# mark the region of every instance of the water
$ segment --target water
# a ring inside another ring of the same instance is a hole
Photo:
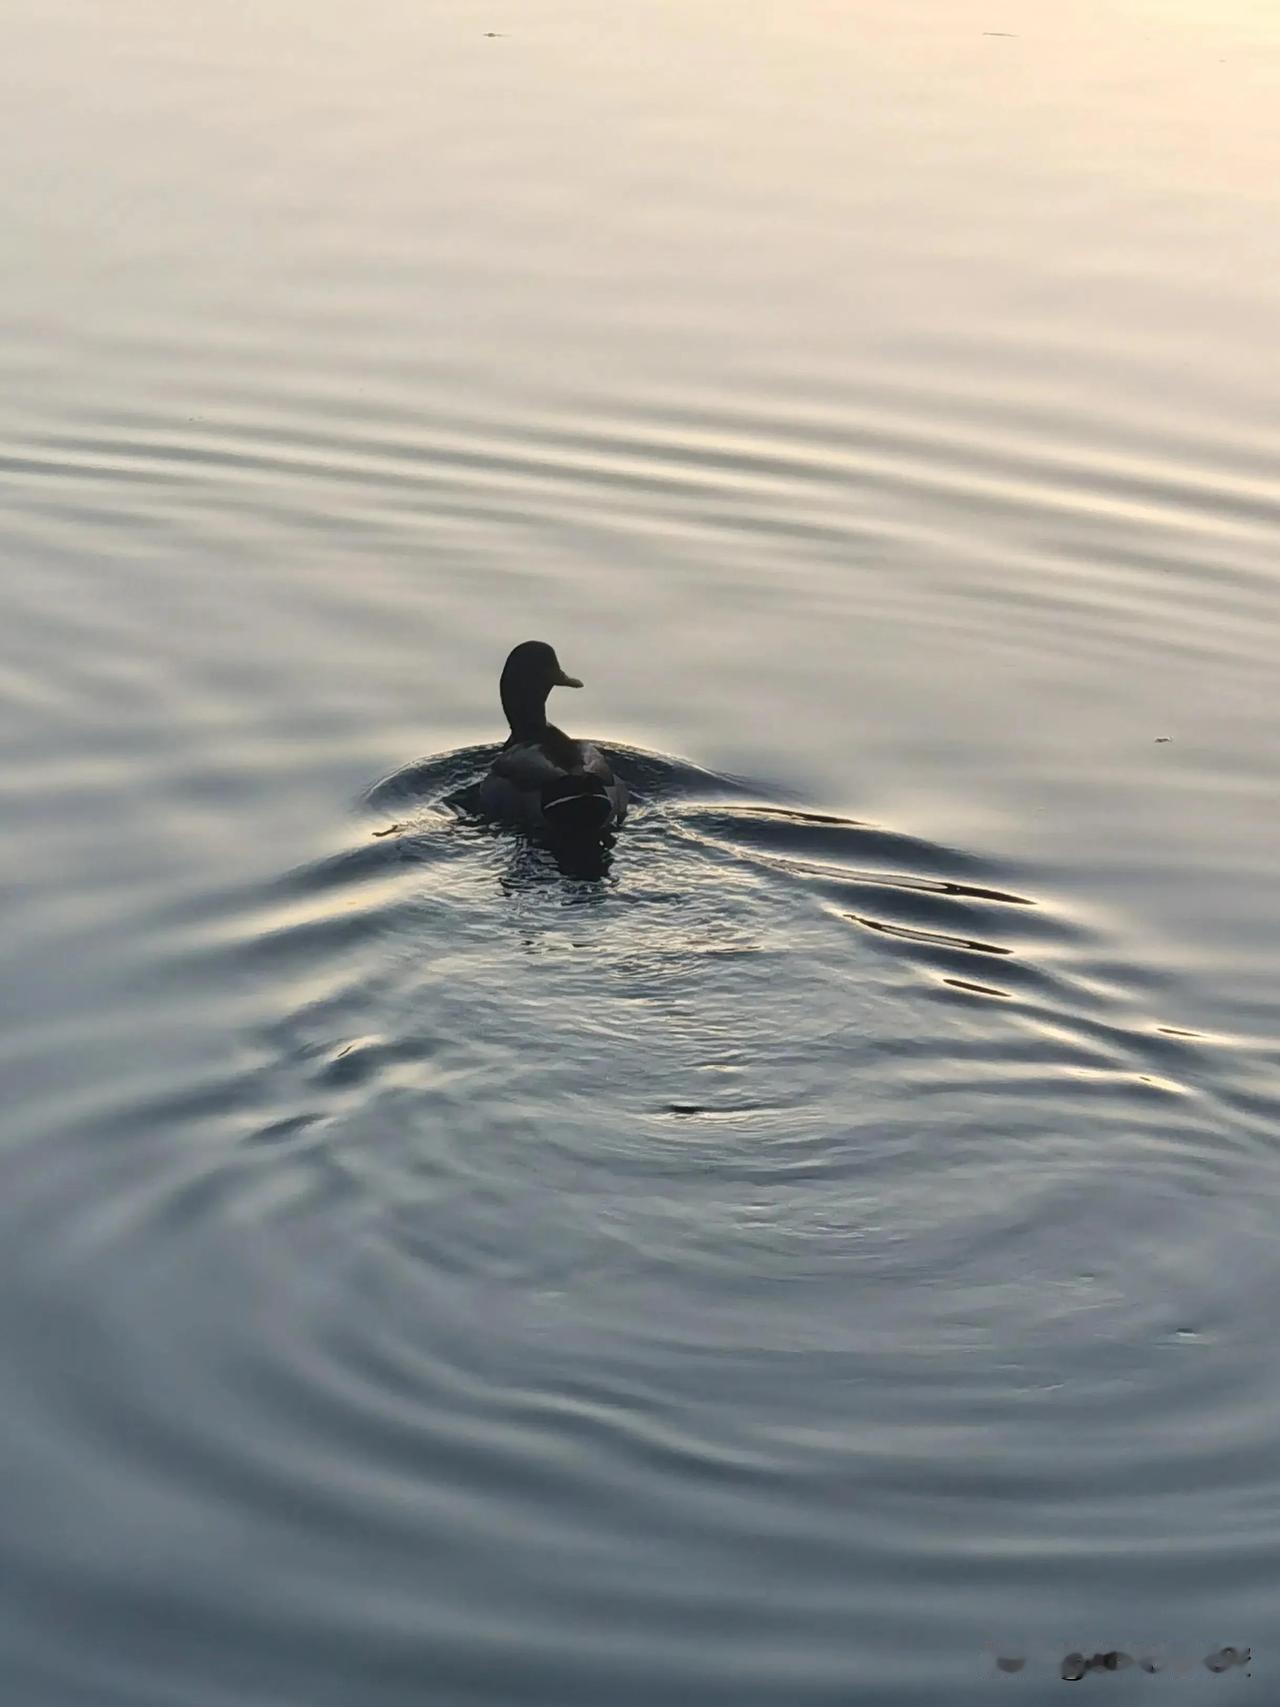
[[[0,1265],[6,1404],[0,1676],[24,1707],[284,1707],[692,1702],[750,1707],[1057,1699],[1063,1655],[1153,1648],[1166,1675],[1083,1683],[1216,1703],[1269,1672],[1280,1543],[1277,1173],[1275,722],[1280,25],[1261,3],[991,8],[576,4],[198,7],[58,0],[6,18],[0,379],[3,984]],[[639,803],[605,865],[587,872],[450,809],[500,733],[495,681],[509,645],[546,637],[587,684],[559,713],[617,753]],[[1254,1647],[1251,1666],[1201,1664],[1225,1644]]]

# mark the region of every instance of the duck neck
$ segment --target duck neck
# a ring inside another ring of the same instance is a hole
[[[500,684],[501,702],[515,742],[520,743],[540,740],[547,730],[546,707],[546,693],[518,682],[509,681],[505,673]]]

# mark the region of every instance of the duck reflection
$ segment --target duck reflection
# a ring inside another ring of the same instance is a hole
[[[534,840],[522,835],[511,836],[511,855],[498,874],[499,887],[508,895],[526,893],[553,884],[563,884],[565,901],[570,904],[597,904],[605,899],[613,858],[613,843],[611,839],[590,843],[548,840]]]

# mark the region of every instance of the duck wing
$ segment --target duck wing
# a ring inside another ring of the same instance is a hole
[[[548,755],[541,744],[524,743],[506,747],[494,759],[490,775],[501,779],[520,791],[540,791],[546,784],[564,776],[567,768]]]

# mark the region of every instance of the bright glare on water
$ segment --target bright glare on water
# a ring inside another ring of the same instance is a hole
[[[1268,1686],[1280,1574],[1278,694],[1280,638],[1280,18],[1261,0],[1014,4],[521,0],[14,2],[5,12],[0,383],[0,880],[4,890],[0,1262],[5,1399],[0,1692],[19,1707],[923,1707],[1059,1699],[1065,1656],[1121,1654],[1164,1670],[1081,1686],[1207,1703]],[[552,711],[613,752],[637,805],[603,860],[569,861],[454,809],[503,733],[496,678],[510,646],[539,637],[587,684]]]

